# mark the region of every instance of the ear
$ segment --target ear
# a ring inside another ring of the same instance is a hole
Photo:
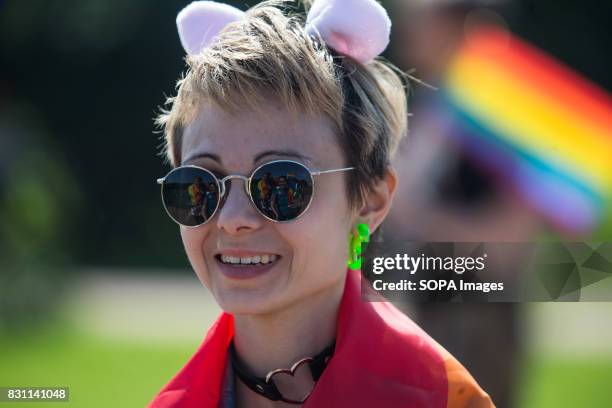
[[[385,9],[375,0],[315,0],[307,16],[306,31],[311,35],[319,34],[328,46],[341,54],[349,56],[361,63],[365,63],[373,59],[384,51],[389,42],[391,22]]]
[[[198,54],[203,49],[209,46],[222,29],[229,23],[242,19],[246,13],[232,6],[225,4],[212,1],[194,1],[181,10],[177,16],[176,22],[181,43],[188,55]]]
[[[391,208],[392,203],[397,187],[398,180],[397,173],[394,168],[389,168],[384,178],[378,181],[373,190],[368,193],[362,206],[358,214],[358,218],[368,224],[372,233],[377,229],[384,220]]]

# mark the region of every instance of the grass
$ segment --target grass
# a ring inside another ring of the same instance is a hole
[[[539,356],[530,358],[528,362],[523,369],[521,379],[521,390],[518,407],[525,408],[580,407],[599,408],[607,408],[612,407],[612,357],[591,358]]]
[[[186,345],[171,347],[104,340],[84,335],[70,329],[57,331],[46,331],[13,338],[0,340],[0,386],[70,386],[70,403],[53,403],[52,407],[85,407],[89,408],[106,407],[144,407],[158,391],[187,360],[197,346],[190,347]],[[21,402],[15,405],[21,408],[34,407],[49,407],[49,403],[25,403]],[[0,403],[0,408],[9,407],[9,403]]]
[[[60,324],[55,327],[10,337],[0,338],[0,386],[70,386],[70,403],[52,403],[53,407],[119,408],[124,407],[144,407],[156,393],[187,360],[197,346],[188,344],[170,346],[106,340],[81,333],[73,328]],[[545,356],[532,356],[527,361],[521,375],[521,389],[518,406],[522,408],[584,407],[595,408],[612,407],[612,358],[602,359],[585,359]],[[48,403],[0,403],[0,408],[15,406],[19,408],[38,407],[49,407]]]

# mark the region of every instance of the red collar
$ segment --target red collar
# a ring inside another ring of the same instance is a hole
[[[445,350],[432,339],[411,320],[388,302],[368,302],[361,299],[361,272],[348,270],[339,312],[335,353],[306,403],[303,407],[349,407],[353,408],[378,406],[393,407],[426,407],[430,408],[493,407],[491,401],[465,369]],[[233,316],[223,312],[209,331],[198,351],[152,401],[148,408],[218,408],[228,348],[233,335]],[[368,285],[363,290],[371,291]]]

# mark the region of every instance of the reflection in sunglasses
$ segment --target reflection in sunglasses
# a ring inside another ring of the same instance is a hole
[[[207,169],[195,166],[185,166],[174,169],[165,178],[157,180],[162,186],[162,201],[169,216],[180,225],[191,227],[202,225],[212,218],[222,204],[222,200],[227,194],[225,182],[233,178],[243,179],[247,184],[246,191],[257,210],[267,219],[277,222],[291,221],[302,215],[308,208],[312,200],[314,185],[313,176],[351,170],[353,167],[313,172],[301,163],[289,160],[276,160],[257,167],[249,178],[237,175],[231,175],[220,179]]]

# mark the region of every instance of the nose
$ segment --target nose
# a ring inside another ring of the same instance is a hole
[[[235,177],[222,180],[225,187],[225,193],[217,220],[217,227],[224,230],[230,234],[238,234],[255,230],[261,227],[264,221],[262,217],[258,214],[246,192],[247,179]]]

